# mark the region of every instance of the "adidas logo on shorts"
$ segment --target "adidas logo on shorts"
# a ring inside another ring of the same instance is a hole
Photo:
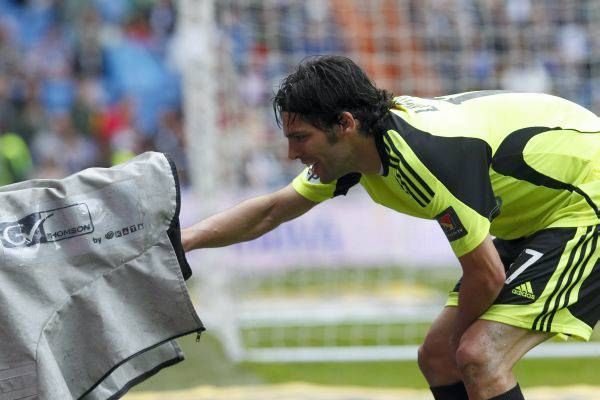
[[[516,295],[530,299],[535,299],[536,297],[534,293],[530,282],[529,281],[527,282],[522,284],[514,288],[513,288],[511,292]]]

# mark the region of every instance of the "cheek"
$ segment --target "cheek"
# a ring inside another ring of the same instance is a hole
[[[303,155],[306,153],[306,149],[304,145],[301,143],[296,143],[292,145],[295,152]]]

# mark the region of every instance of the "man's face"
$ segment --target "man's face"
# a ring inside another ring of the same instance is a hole
[[[288,140],[288,155],[291,160],[298,159],[304,164],[311,167],[313,173],[318,176],[322,183],[328,183],[350,172],[347,167],[348,153],[348,147],[340,140],[337,132],[333,132],[328,134],[324,131],[303,120],[299,115],[283,112],[282,114],[283,130],[284,134]],[[334,139],[330,135],[335,135]]]

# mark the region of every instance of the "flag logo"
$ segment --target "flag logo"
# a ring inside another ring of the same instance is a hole
[[[466,229],[460,220],[453,207],[449,207],[441,213],[435,217],[449,241],[453,241],[463,237],[468,233]]]

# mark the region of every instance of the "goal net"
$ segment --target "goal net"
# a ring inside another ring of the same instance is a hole
[[[204,180],[189,206],[207,212],[228,206],[244,198],[286,186],[303,167],[286,159],[286,143],[274,120],[270,100],[279,83],[303,57],[319,54],[341,54],[351,57],[381,86],[397,95],[436,96],[472,90],[499,89],[555,93],[600,113],[600,9],[596,1],[572,0],[370,0],[226,0],[197,2],[180,0],[180,36],[188,38],[181,51],[191,58],[184,68],[188,139],[195,160],[191,160],[197,181]],[[228,353],[235,359],[261,360],[388,359],[414,358],[420,340],[461,271],[437,225],[394,214],[372,204],[358,188],[345,198],[332,200],[260,239],[219,250],[197,252],[194,257],[200,309],[210,327],[224,340]],[[191,222],[200,215],[187,215]]]

